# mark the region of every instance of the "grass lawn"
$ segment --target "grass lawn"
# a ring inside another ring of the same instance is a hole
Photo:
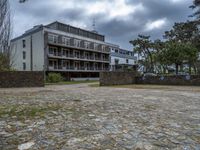
[[[104,87],[119,88],[124,88],[137,89],[141,89],[156,90],[166,90],[171,91],[175,90],[180,91],[186,91],[190,90],[188,91],[200,92],[200,86],[181,86],[165,85],[151,85],[145,84],[147,85],[141,84],[132,84],[130,85],[121,85],[105,86],[101,86]],[[99,83],[95,83],[93,84],[88,85],[91,87],[100,87]]]
[[[45,85],[65,85],[76,84],[89,83],[98,83],[98,81],[65,81],[61,82],[55,83],[50,83],[46,82]]]

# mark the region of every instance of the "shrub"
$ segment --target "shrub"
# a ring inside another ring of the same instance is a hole
[[[62,78],[61,74],[57,73],[49,73],[47,77],[47,82],[52,83],[57,83],[63,81],[63,76]]]

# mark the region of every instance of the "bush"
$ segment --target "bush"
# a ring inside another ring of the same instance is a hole
[[[64,81],[63,80],[63,76],[62,78],[61,74],[57,73],[49,73],[47,77],[47,82],[52,83],[56,83]]]

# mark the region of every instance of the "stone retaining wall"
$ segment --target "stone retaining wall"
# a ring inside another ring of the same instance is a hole
[[[23,87],[44,87],[44,72],[36,72],[18,71],[14,71],[12,72],[0,72],[0,88],[6,88]]]
[[[135,72],[101,72],[100,75],[100,85],[102,86],[117,85],[136,84],[146,84],[165,85],[181,85],[196,86],[200,86],[200,75],[176,76],[149,76],[143,77],[145,76],[139,76],[139,78]]]
[[[200,86],[200,75],[193,75],[189,76],[189,75],[187,76],[156,76],[140,77],[136,77],[136,82],[134,83],[139,84],[148,84],[165,85],[187,85],[196,86]]]
[[[101,72],[100,75],[100,86],[118,85],[122,85],[131,84],[135,83],[135,74],[137,73],[133,72]]]

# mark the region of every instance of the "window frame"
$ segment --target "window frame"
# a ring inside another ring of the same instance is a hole
[[[68,37],[64,37],[66,36],[62,37],[62,44],[66,45],[70,45],[70,38]]]
[[[23,69],[25,72],[26,68],[26,64],[27,63],[23,62]]]
[[[48,41],[54,43],[58,43],[58,35],[54,34],[48,34]],[[52,39],[51,40],[51,38],[52,38]]]
[[[24,50],[22,53],[23,60],[27,59],[26,58],[26,52]]]
[[[25,48],[26,48],[26,40],[24,38],[22,41],[22,47]]]

